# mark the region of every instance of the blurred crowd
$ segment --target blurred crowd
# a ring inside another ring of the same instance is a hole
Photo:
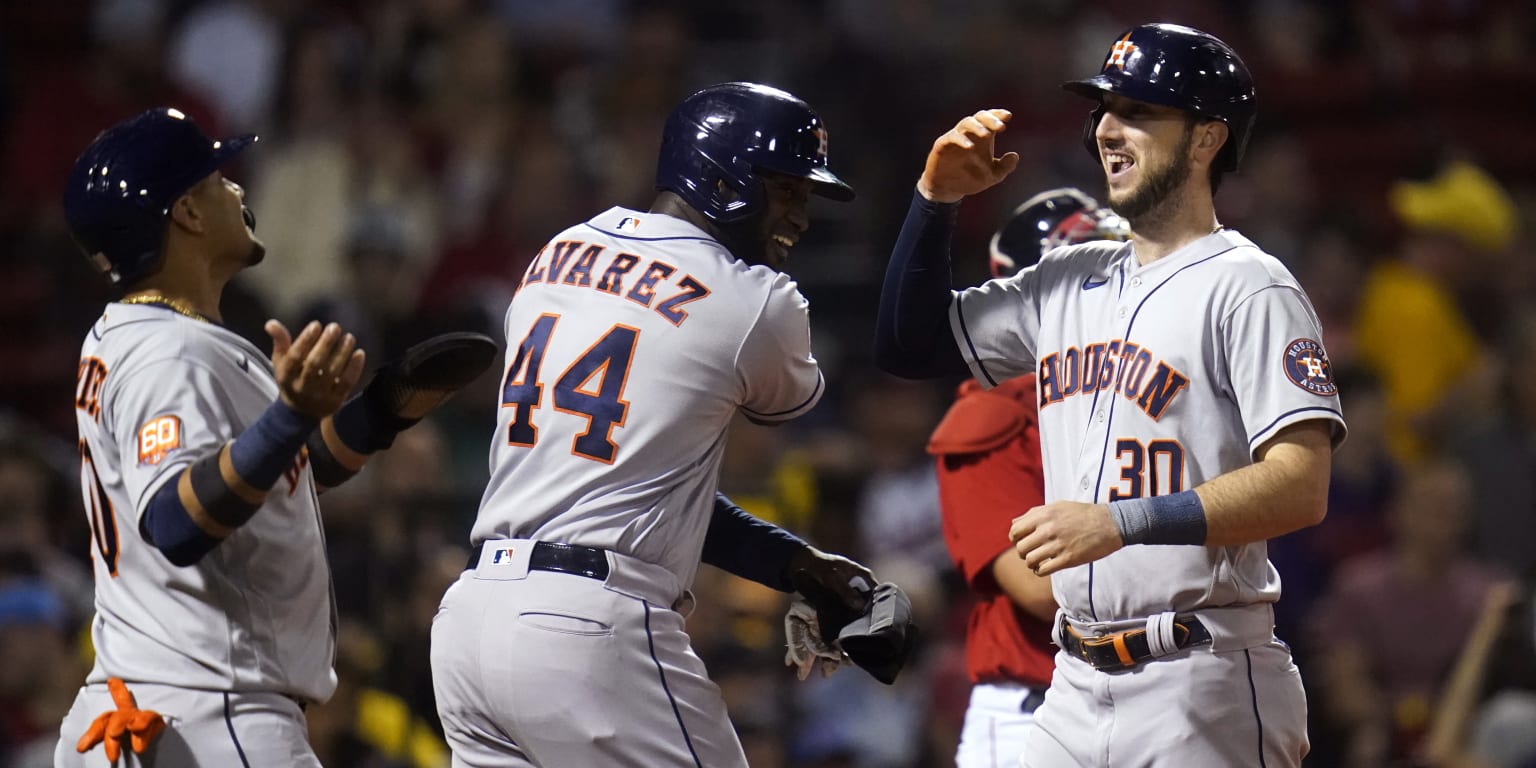
[[[525,266],[550,234],[614,205],[647,208],[662,119],[681,96],[710,83],[746,78],[782,86],[811,102],[829,125],[831,166],[860,192],[853,205],[812,207],[812,227],[789,267],[807,297],[829,394],[810,416],[780,430],[734,427],[720,487],[749,510],[865,562],[912,594],[925,635],[917,660],[891,688],[854,669],[801,683],[782,665],[784,596],[704,568],[689,631],[725,696],[754,766],[889,768],[950,765],[967,697],[962,641],[969,600],[943,549],[933,465],[923,446],[950,399],[952,383],[906,383],[877,373],[869,359],[880,275],[930,142],[963,115],[993,105],[1016,115],[1001,143],[1024,158],[1011,180],[963,206],[955,246],[957,283],[985,279],[987,238],[1015,204],[1042,188],[1072,183],[1098,195],[1101,174],[1078,142],[1085,107],[1056,86],[1095,71],[1115,34],[1140,21],[1178,21],[1231,42],[1256,74],[1260,118],[1244,167],[1217,195],[1219,218],[1286,262],[1306,288],[1321,318],[1351,433],[1335,459],[1328,520],[1270,545],[1285,586],[1276,633],[1294,647],[1309,693],[1314,766],[1536,766],[1536,626],[1525,598],[1536,576],[1536,283],[1536,143],[1529,142],[1536,9],[1518,0],[1100,0],[783,0],[753,3],[672,0],[53,0],[0,5],[0,400],[0,765],[47,765],[60,721],[89,665],[90,534],[81,505],[71,399],[80,340],[111,294],[64,234],[59,202],[67,167],[97,131],[148,106],[176,105],[214,135],[257,131],[262,141],[228,174],[246,187],[269,256],[226,292],[226,323],[266,348],[265,318],[339,320],[377,362],[442,329],[479,329],[501,339],[500,317]],[[462,566],[487,464],[498,382],[490,374],[322,503],[340,613],[337,697],[309,711],[313,745],[326,766],[446,766],[427,665],[427,633],[440,596]]]

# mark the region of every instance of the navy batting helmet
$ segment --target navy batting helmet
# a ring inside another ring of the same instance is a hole
[[[1131,229],[1125,219],[1105,208],[1101,208],[1093,198],[1075,188],[1065,187],[1040,192],[1016,208],[1010,218],[992,237],[990,247],[992,273],[994,277],[1007,277],[1034,263],[1046,252],[1058,247],[1096,240],[1127,241],[1131,235]]]
[[[711,86],[688,96],[673,110],[665,125],[656,178],[656,189],[672,191],[711,220],[720,223],[736,222],[756,214],[762,207],[764,193],[756,171],[767,170],[814,181],[817,194],[843,202],[854,198],[853,189],[829,170],[827,160],[827,133],[817,114],[802,100],[782,90],[760,84],[735,82]]]
[[[69,175],[63,201],[66,223],[73,238],[97,267],[119,285],[128,284],[151,272],[159,257],[168,215],[172,204],[197,183],[258,138],[251,134],[215,141],[209,139],[187,115],[173,108],[157,108],[135,115],[100,134],[77,159]]]
[[[1098,76],[1064,83],[1065,90],[1099,100],[1106,91],[1144,102],[1183,109],[1209,119],[1221,120],[1229,126],[1229,136],[1215,167],[1222,171],[1236,171],[1251,131],[1256,109],[1255,89],[1250,72],[1234,50],[1219,38],[1189,27],[1164,23],[1145,24],[1126,31],[1112,46]],[[1102,111],[1096,110],[1090,118],[1083,141],[1096,161],[1100,156],[1093,134]]]

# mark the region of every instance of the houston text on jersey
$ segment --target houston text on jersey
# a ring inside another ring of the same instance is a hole
[[[1175,398],[1189,384],[1189,378],[1161,359],[1153,365],[1154,356],[1150,350],[1135,343],[1117,340],[1090,344],[1082,348],[1072,347],[1061,353],[1054,352],[1039,359],[1038,374],[1041,409],[1075,395],[1091,395],[1101,390],[1118,392],[1155,420],[1160,418]]]

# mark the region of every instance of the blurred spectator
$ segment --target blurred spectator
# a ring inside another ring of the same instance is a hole
[[[387,207],[365,205],[356,209],[350,218],[346,240],[343,279],[337,290],[320,298],[304,310],[296,327],[301,327],[312,320],[340,323],[357,337],[358,347],[367,353],[370,367],[376,367],[400,356],[421,334],[415,311],[421,276],[410,254],[411,244],[401,212]]]
[[[858,388],[853,417],[861,439],[867,476],[858,509],[859,551],[866,560],[909,559],[923,564],[934,573],[952,568],[943,539],[938,484],[926,447],[928,435],[942,413],[937,386],[927,382],[910,382],[876,374]]]
[[[79,536],[75,551],[83,553],[87,544],[84,517],[76,501],[74,477],[66,484],[58,472],[46,462],[38,450],[9,440],[0,440],[0,552],[25,553],[25,559],[68,618],[79,620],[90,616],[94,609],[94,584],[86,564],[63,549],[58,533],[66,530]]]
[[[26,576],[25,556],[8,554],[0,571],[0,657],[6,661],[0,665],[0,763],[17,768],[39,768],[52,765],[53,746],[58,742],[59,725],[71,704],[78,682],[85,672],[71,652],[68,636],[69,619],[63,602],[40,580]]]
[[[1347,736],[1346,765],[1361,768],[1399,764],[1414,753],[1428,726],[1433,705],[1482,607],[1487,590],[1506,577],[1464,553],[1463,534],[1473,512],[1468,475],[1459,464],[1439,459],[1428,461],[1404,476],[1393,499],[1389,518],[1393,539],[1389,550],[1354,557],[1341,565],[1333,585],[1317,608],[1312,643],[1320,657],[1325,709]]]
[[[1487,562],[1528,578],[1536,576],[1536,490],[1536,418],[1536,312],[1527,311],[1506,329],[1507,338],[1493,368],[1495,382],[1489,402],[1459,409],[1449,431],[1449,448],[1467,464],[1472,481],[1475,514],[1471,526],[1473,551]]]
[[[1462,162],[1453,162],[1429,182],[1401,182],[1392,189],[1391,203],[1405,230],[1398,260],[1376,264],[1367,279],[1357,315],[1355,342],[1360,360],[1380,376],[1387,396],[1389,445],[1397,459],[1410,464],[1425,456],[1429,447],[1442,438],[1445,415],[1457,409],[1470,384],[1484,374],[1485,352],[1468,319],[1456,302],[1457,288],[1483,274],[1478,267],[1480,255],[1507,247],[1517,234],[1514,203],[1483,170]]]
[[[1353,334],[1360,289],[1366,273],[1364,246],[1356,234],[1337,225],[1326,225],[1312,230],[1302,246],[1296,265],[1296,276],[1312,301],[1323,333],[1323,340],[1334,368],[1340,370],[1356,365],[1357,353]]]
[[[168,58],[173,74],[182,85],[209,100],[214,106],[223,125],[239,132],[265,129],[270,115],[269,109],[281,75],[279,68],[283,52],[282,28],[285,12],[294,4],[289,0],[219,0],[196,6],[183,20],[170,42]]]
[[[794,444],[795,435],[787,429],[757,425],[738,415],[730,428],[731,437],[722,460],[719,479],[720,490],[749,513],[804,535],[809,535],[818,504],[816,470],[807,451]],[[848,510],[828,509],[826,513],[835,515],[848,514]]]

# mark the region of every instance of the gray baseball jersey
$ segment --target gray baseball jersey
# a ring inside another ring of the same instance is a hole
[[[1285,426],[1314,418],[1332,422],[1335,442],[1344,438],[1344,424],[1316,316],[1304,292],[1283,265],[1236,232],[1223,229],[1148,265],[1137,264],[1132,243],[1090,243],[1056,249],[1013,277],[959,292],[950,309],[952,330],[976,378],[987,387],[1024,373],[1036,372],[1047,500],[1098,502],[1179,492],[1254,462],[1253,451]],[[1281,585],[1262,542],[1232,547],[1132,546],[1087,565],[1060,571],[1051,578],[1056,599],[1068,614],[1092,622],[1137,619],[1164,612],[1274,602]]]
[[[534,259],[505,317],[508,347],[500,414],[490,451],[491,475],[471,536],[475,542],[490,538],[540,539],[607,549],[665,567],[686,587],[694,578],[711,512],[728,424],[739,408],[757,421],[783,421],[803,414],[818,401],[824,386],[811,350],[808,305],[789,277],[766,267],[743,264],[691,223],[669,216],[614,208],[555,237]]]
[[[691,646],[678,600],[694,577],[709,524],[728,424],[739,409],[757,421],[783,421],[812,408],[824,386],[810,347],[808,305],[787,275],[743,263],[694,225],[670,216],[614,208],[555,237],[534,259],[506,315],[507,364],[491,452],[491,475],[471,537],[483,545],[476,563],[446,593],[432,629],[432,668],[438,710],[457,763],[512,767],[540,765],[746,766],[744,752],[727,715],[724,699]],[[607,574],[595,577],[533,569],[533,540],[603,548]]]
[[[223,327],[185,317],[158,306],[109,304],[82,346],[75,405],[80,438],[82,490],[93,537],[96,612],[91,630],[97,658],[87,681],[103,684],[109,676],[192,689],[274,692],[324,702],[333,692],[334,609],[315,489],[304,452],[278,481],[255,516],[193,566],[175,567],[141,533],[141,519],[148,501],[165,482],[174,482],[188,464],[241,434],[280,394],[268,359],[255,346]]]

